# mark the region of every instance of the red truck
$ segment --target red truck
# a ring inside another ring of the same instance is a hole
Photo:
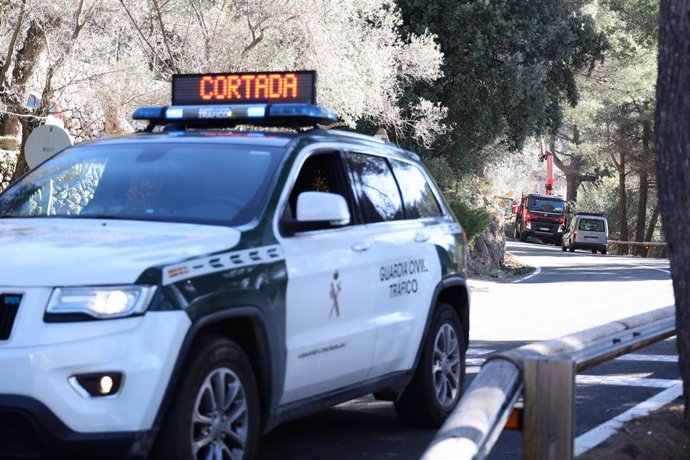
[[[527,237],[533,237],[539,239],[546,243],[552,243],[557,246],[561,245],[566,214],[566,201],[561,197],[551,195],[533,194],[523,194],[515,212],[516,218],[513,236],[523,242],[527,241]]]

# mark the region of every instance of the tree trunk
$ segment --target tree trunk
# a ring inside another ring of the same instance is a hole
[[[45,29],[55,27],[55,22],[49,22],[45,24],[40,24],[34,20],[31,23],[27,31],[22,48],[18,50],[15,59],[15,64],[12,74],[11,84],[8,90],[13,96],[3,98],[7,106],[9,112],[17,113],[21,113],[23,107],[26,103],[26,98],[28,91],[28,84],[29,80],[33,74],[41,54],[46,46],[45,33]],[[20,125],[16,116],[7,114],[3,118],[0,128],[0,133],[15,135],[19,134]]]
[[[687,237],[690,220],[688,209],[690,202],[690,0],[667,0],[660,5],[659,39],[656,120],[656,160],[657,180],[664,234],[668,245],[676,308],[677,341],[680,374],[683,381],[685,418],[690,420],[690,241]]]
[[[648,173],[644,171],[639,174],[639,199],[637,217],[635,241],[640,242],[644,241],[648,195],[649,185]],[[645,256],[645,250],[641,245],[638,249],[638,255]]]
[[[620,228],[619,241],[629,241],[627,214],[627,200],[626,177],[627,173],[626,168],[626,155],[625,151],[621,151],[620,155],[619,176],[619,192],[620,196],[619,199],[619,212]],[[618,251],[619,255],[624,253],[624,245],[620,245]]]
[[[660,212],[660,208],[658,202],[655,206],[646,232],[644,241],[652,241],[658,220]]]
[[[567,186],[566,195],[566,200],[569,202],[575,202],[577,198],[577,194],[580,183],[580,179],[578,175],[566,175],[566,182]]]

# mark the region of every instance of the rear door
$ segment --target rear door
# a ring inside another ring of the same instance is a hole
[[[356,195],[364,221],[373,241],[372,254],[376,264],[374,276],[367,281],[373,288],[373,316],[376,327],[376,341],[370,378],[397,371],[411,368],[415,358],[436,284],[440,278],[440,265],[438,255],[431,241],[434,218],[425,220],[404,207],[399,184],[406,184],[403,189],[414,188],[423,188],[424,179],[414,175],[415,170],[413,165],[401,162],[399,168],[406,170],[400,174],[406,179],[398,183],[393,173],[391,160],[372,154],[360,152],[348,152],[346,156]],[[437,214],[441,211],[435,202]]]
[[[577,241],[581,243],[595,244],[602,245],[606,245],[606,223],[603,218],[593,217],[580,217],[578,222],[577,231]]]

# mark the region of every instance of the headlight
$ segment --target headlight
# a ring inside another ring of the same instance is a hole
[[[85,314],[97,318],[115,318],[127,316],[143,312],[148,306],[155,292],[156,286],[115,286],[111,287],[67,287],[55,288],[50,298],[46,312],[52,314]]]

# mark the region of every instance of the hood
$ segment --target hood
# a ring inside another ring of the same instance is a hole
[[[0,286],[26,287],[131,284],[148,268],[177,262],[197,256],[203,256],[232,248],[239,242],[241,232],[229,227],[173,223],[109,220],[50,218],[27,218],[23,219],[0,219]]]

